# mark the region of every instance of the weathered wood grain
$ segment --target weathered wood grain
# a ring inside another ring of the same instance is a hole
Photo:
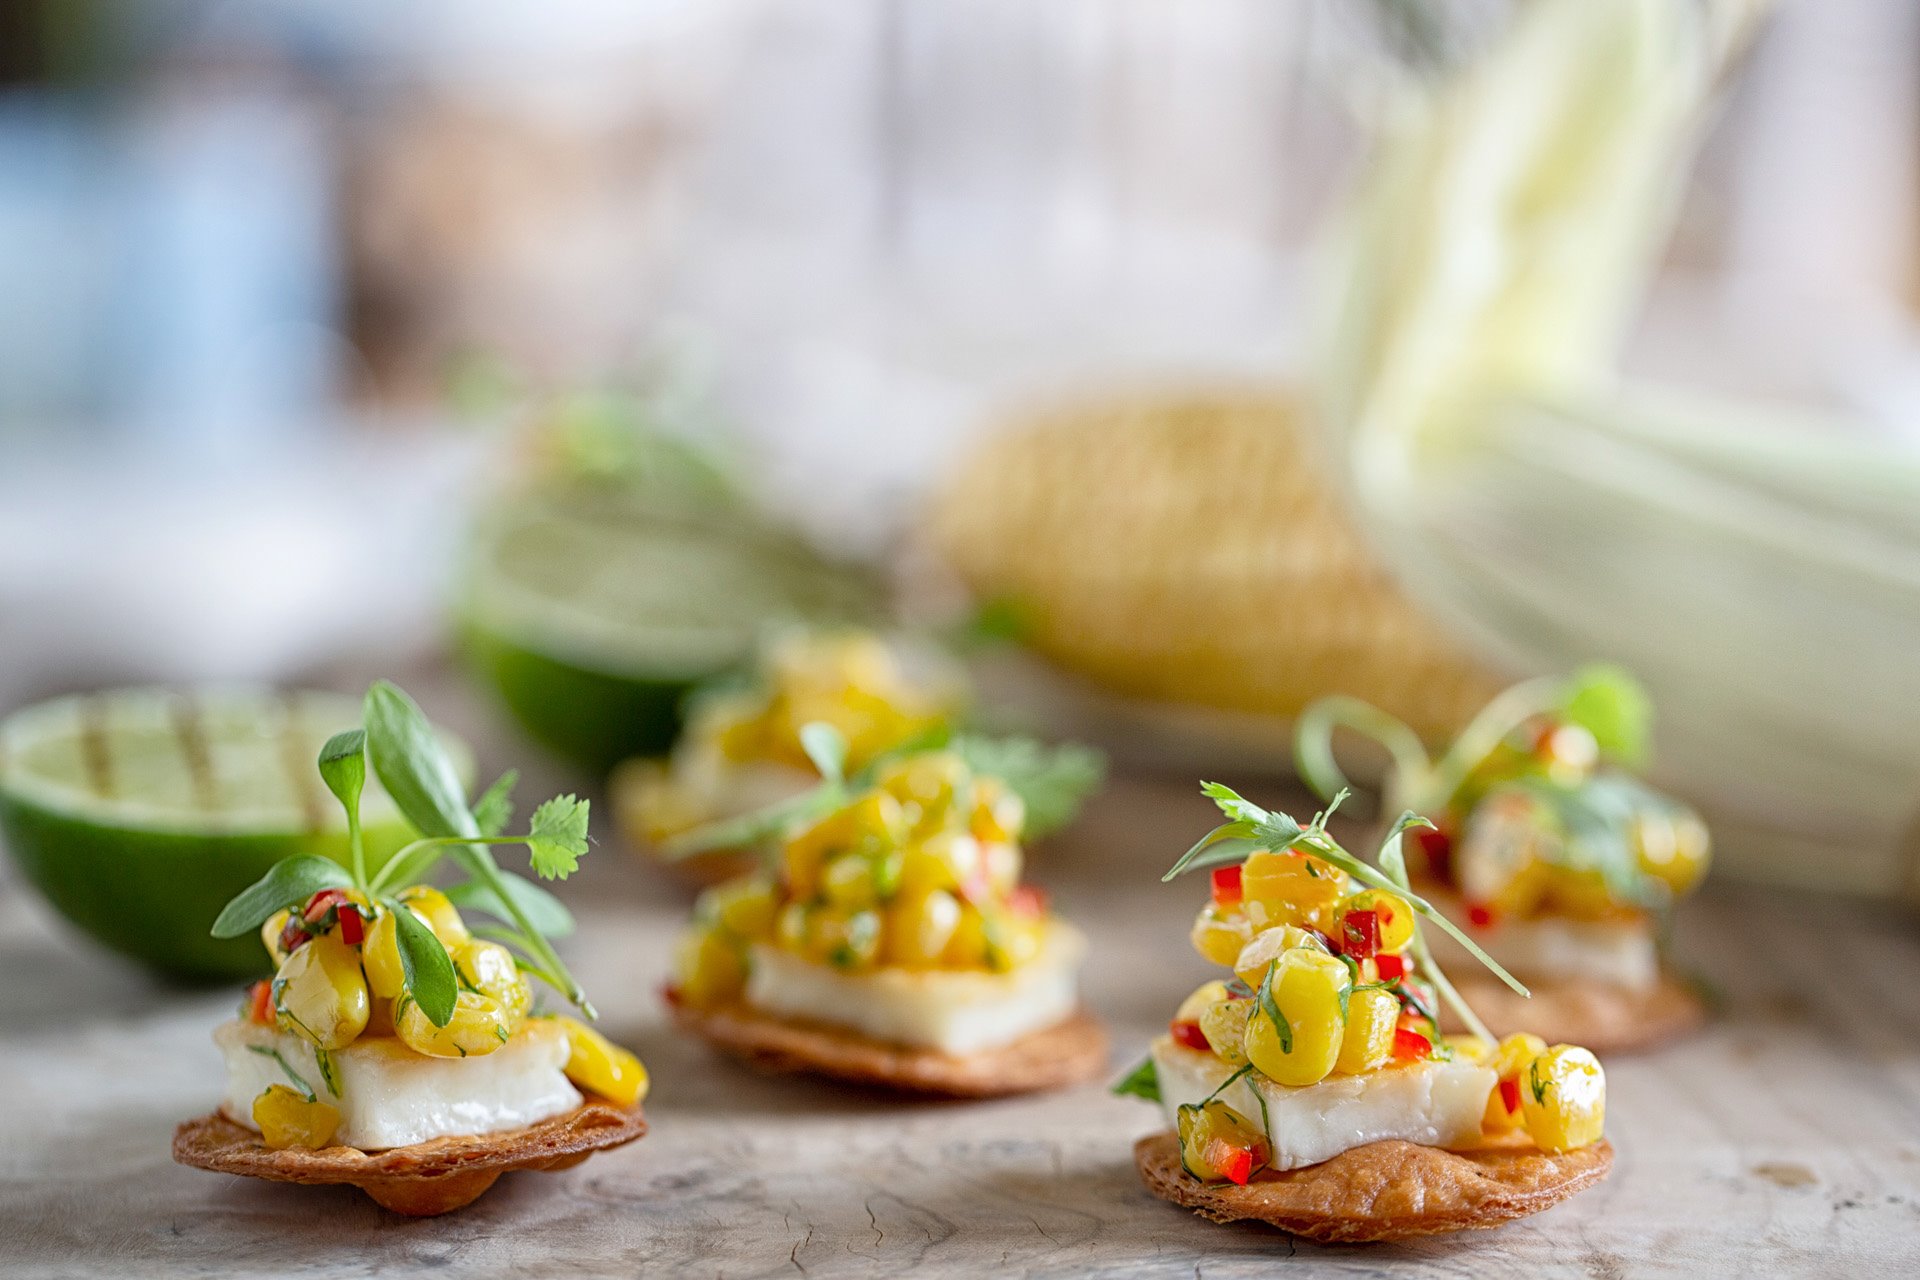
[[[569,949],[614,1034],[642,1051],[656,1078],[646,1139],[560,1175],[510,1175],[470,1209],[443,1219],[413,1222],[385,1214],[352,1190],[272,1186],[175,1166],[167,1156],[173,1124],[207,1109],[217,1094],[211,1031],[237,994],[164,992],[68,938],[16,883],[0,888],[0,1081],[7,1125],[0,1151],[0,1271],[10,1276],[409,1276],[455,1269],[462,1273],[766,1276],[1255,1276],[1291,1259],[1288,1275],[1424,1272],[1488,1277],[1915,1273],[1920,1257],[1920,946],[1912,920],[1868,905],[1720,890],[1687,909],[1681,950],[1724,993],[1723,1017],[1704,1035],[1655,1057],[1611,1061],[1609,1133],[1619,1153],[1611,1179],[1569,1203],[1500,1231],[1393,1246],[1320,1249],[1261,1228],[1214,1226],[1153,1198],[1138,1184],[1131,1142],[1157,1125],[1149,1107],[1090,1087],[1052,1096],[973,1104],[906,1102],[809,1081],[760,1077],[672,1034],[655,997],[684,891],[629,860],[609,841],[567,891],[583,922]],[[1036,874],[1092,935],[1088,995],[1115,1028],[1117,1074],[1204,970],[1183,941],[1200,883],[1158,884],[1157,874],[1207,816],[1187,785],[1123,781],[1072,836],[1035,854]]]

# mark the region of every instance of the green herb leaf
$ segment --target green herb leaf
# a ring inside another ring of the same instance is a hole
[[[802,726],[799,736],[803,750],[821,778],[834,783],[843,782],[849,748],[845,736],[832,724],[822,721],[812,721]]]
[[[1536,1057],[1529,1067],[1529,1086],[1537,1104],[1544,1105],[1548,1083],[1542,1080],[1538,1070],[1542,1057]]]
[[[511,792],[518,780],[518,771],[509,769],[482,793],[473,806],[474,818],[482,835],[494,836],[502,834],[511,821],[514,811]]]
[[[1085,799],[1099,789],[1105,774],[1105,758],[1101,753],[1085,746],[1070,743],[1050,747],[1033,740],[1019,737],[995,738],[963,734],[949,745],[975,775],[996,778],[1021,797],[1025,810],[1024,838],[1038,839],[1066,827],[1076,815]]]
[[[589,803],[570,794],[553,798],[540,805],[534,812],[527,841],[533,870],[544,879],[564,879],[578,868],[579,859],[588,852]]]
[[[325,889],[351,887],[353,882],[347,871],[337,863],[317,855],[303,854],[284,859],[275,865],[256,883],[240,893],[222,909],[211,930],[212,936],[223,939],[239,937],[259,929],[275,912],[304,902],[315,893]]]
[[[336,734],[323,745],[318,760],[318,768],[327,787],[351,815],[357,813],[366,777],[365,731],[357,728]]]
[[[1247,824],[1235,822],[1216,827],[1197,842],[1163,875],[1162,882],[1168,882],[1187,872],[1243,862],[1254,852],[1266,847],[1261,843],[1245,835]]]
[[[1255,1070],[1253,1063],[1244,1064],[1229,1075],[1198,1105],[1203,1107],[1215,1100],[1225,1090]]]
[[[1288,849],[1310,832],[1285,813],[1267,810],[1246,800],[1230,788],[1218,783],[1202,782],[1202,792],[1214,801],[1224,814],[1237,823],[1245,824],[1247,837],[1276,852]]]
[[[371,887],[373,894],[378,895],[392,888],[405,888],[422,882],[428,873],[448,851],[448,845],[416,842],[390,858],[373,877]]]
[[[367,693],[363,710],[367,752],[376,776],[403,816],[425,836],[477,836],[483,833],[467,805],[457,768],[417,704],[399,687],[385,680],[375,682]]]
[[[573,933],[576,923],[570,911],[552,894],[535,883],[518,876],[503,876],[502,881],[510,898],[537,932],[546,937],[562,937]],[[463,911],[480,911],[507,922],[515,920],[512,912],[487,885],[478,881],[466,881],[445,889],[447,897]]]
[[[1281,1011],[1273,994],[1272,985],[1279,961],[1275,960],[1270,962],[1255,998],[1260,1012],[1267,1017],[1278,1035],[1280,1048],[1283,1053],[1290,1053],[1292,1046],[1292,1033],[1290,1024]]]
[[[247,1045],[251,1052],[271,1058],[276,1061],[291,1083],[302,1096],[304,1101],[311,1103],[317,1100],[314,1090],[291,1066],[276,1048],[258,1045]]]
[[[846,788],[839,784],[827,783],[812,790],[748,814],[707,824],[669,839],[660,847],[663,859],[674,861],[721,849],[753,849],[779,838],[838,807],[846,799]]]
[[[1561,711],[1566,720],[1589,730],[1605,756],[1631,768],[1644,765],[1650,754],[1652,702],[1641,684],[1624,668],[1611,664],[1593,664],[1577,670],[1569,680]]]
[[[337,1099],[343,1097],[335,1063],[330,1052],[326,1049],[315,1045],[314,1050],[317,1065],[322,1078],[330,1094]]]
[[[457,1000],[458,986],[453,964],[444,946],[425,924],[397,900],[387,899],[381,904],[393,914],[407,992],[436,1027],[445,1027],[450,1020]]]
[[[1112,1086],[1112,1092],[1119,1096],[1134,1096],[1159,1104],[1162,1098],[1156,1067],[1152,1057],[1144,1059],[1122,1079]]]

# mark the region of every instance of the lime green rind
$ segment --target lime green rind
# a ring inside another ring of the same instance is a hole
[[[271,966],[258,938],[216,940],[207,932],[224,904],[286,855],[316,851],[344,863],[348,853],[342,832],[174,833],[101,826],[0,791],[0,835],[21,872],[65,918],[95,941],[172,979],[205,982],[266,976]],[[380,865],[413,837],[403,823],[388,821],[365,831],[370,866]]]

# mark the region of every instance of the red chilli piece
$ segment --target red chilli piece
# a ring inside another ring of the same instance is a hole
[[[1469,923],[1477,929],[1493,929],[1499,922],[1499,914],[1493,907],[1482,903],[1468,904],[1467,912]]]
[[[1179,1045],[1202,1052],[1211,1052],[1212,1047],[1197,1021],[1191,1020],[1176,1020],[1169,1023],[1169,1034]]]
[[[308,923],[316,923],[323,919],[328,911],[349,902],[347,895],[342,889],[326,889],[317,892],[309,899],[301,915],[302,919]]]
[[[281,950],[290,954],[310,940],[310,936],[303,926],[303,920],[297,916],[289,919],[279,935],[279,946]]]
[[[1231,1148],[1227,1157],[1221,1166],[1221,1172],[1227,1180],[1243,1187],[1248,1183],[1253,1172],[1254,1152],[1247,1148]]]
[[[1374,958],[1380,981],[1391,981],[1405,977],[1409,971],[1408,965],[1404,956],[1391,952],[1375,954]]]
[[[1342,953],[1357,960],[1375,957],[1379,950],[1380,919],[1378,911],[1370,909],[1345,912],[1342,918]]]
[[[1431,1057],[1433,1050],[1432,1042],[1420,1032],[1401,1027],[1396,1029],[1393,1042],[1393,1057],[1398,1060],[1407,1061],[1418,1061]]]
[[[1509,1115],[1518,1113],[1521,1109],[1521,1098],[1518,1078],[1509,1078],[1499,1081],[1499,1092],[1503,1107]]]
[[[1243,901],[1242,868],[1238,865],[1214,868],[1211,874],[1211,890],[1213,903],[1222,907],[1230,907]]]
[[[357,946],[361,944],[364,938],[364,922],[357,907],[347,905],[339,908],[338,917],[341,939],[344,943]]]
[[[1451,882],[1451,838],[1445,831],[1435,828],[1417,828],[1412,833],[1417,846],[1426,860],[1429,869],[1436,878],[1446,882]]]
[[[1007,897],[1008,910],[1013,914],[1029,920],[1038,920],[1044,918],[1047,912],[1049,901],[1046,891],[1034,885],[1023,884],[1014,888]]]
[[[275,1020],[271,996],[271,983],[266,980],[258,980],[250,986],[248,996],[248,1019],[259,1025],[273,1026]]]

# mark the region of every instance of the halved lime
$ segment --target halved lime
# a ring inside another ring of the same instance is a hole
[[[692,685],[743,663],[766,628],[792,622],[872,622],[883,614],[884,592],[870,573],[825,559],[795,537],[739,514],[669,511],[585,492],[562,500],[551,495],[527,498],[492,513],[476,530],[457,605],[460,631],[470,660],[531,735],[565,757],[600,775],[625,758],[662,753],[678,734],[680,701]]]
[[[23,709],[0,724],[0,831],[16,864],[68,920],[106,946],[170,976],[209,979],[265,973],[268,957],[256,939],[216,940],[207,932],[222,906],[285,855],[310,851],[346,859],[345,817],[322,783],[314,761],[328,736],[361,722],[360,700],[337,694],[238,688],[183,689],[129,688],[59,698]],[[370,776],[362,806],[369,860],[380,863],[414,834]],[[471,774],[471,753],[448,739],[463,772]]]

